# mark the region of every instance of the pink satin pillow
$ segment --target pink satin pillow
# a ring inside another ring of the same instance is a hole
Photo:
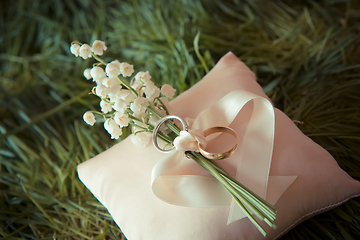
[[[151,169],[163,155],[156,150],[151,144],[143,149],[137,149],[128,138],[102,153],[78,166],[78,173],[81,180],[94,195],[108,210],[125,235],[130,240],[175,240],[192,239],[203,240],[276,239],[307,218],[330,209],[360,194],[360,183],[354,180],[345,172],[341,169],[330,154],[303,134],[284,113],[275,108],[275,135],[273,157],[269,176],[297,176],[296,180],[285,192],[276,203],[278,228],[274,230],[262,224],[269,233],[264,238],[246,217],[242,219],[227,225],[229,207],[213,208],[198,208],[170,205],[158,199],[151,191]],[[246,90],[267,98],[259,85],[253,72],[232,53],[227,53],[217,64],[200,82],[170,102],[170,113],[177,116],[194,118],[204,109],[216,102],[228,93],[234,90]],[[236,119],[233,124],[243,124],[247,117]]]

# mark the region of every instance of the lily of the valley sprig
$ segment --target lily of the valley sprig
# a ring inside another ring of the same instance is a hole
[[[100,111],[88,111],[84,113],[83,118],[87,124],[92,125],[97,121],[93,113],[103,116],[104,123],[104,127],[109,133],[112,139],[118,139],[122,134],[124,127],[131,126],[132,134],[131,139],[135,146],[142,148],[149,144],[154,128],[162,117],[169,115],[167,108],[169,100],[173,98],[175,91],[169,84],[163,84],[160,89],[151,80],[151,76],[148,71],[145,72],[141,71],[132,77],[134,70],[133,65],[115,60],[108,63],[99,57],[108,49],[103,41],[97,40],[93,42],[92,46],[78,42],[71,43],[70,51],[76,56],[84,59],[93,58],[99,62],[94,64],[92,68],[85,69],[83,74],[86,79],[94,81],[96,85],[90,92],[100,98]],[[214,176],[228,191],[249,219],[265,237],[266,231],[256,220],[253,215],[267,224],[271,227],[276,228],[276,209],[270,204],[237,181],[228,174],[213,161],[205,157],[195,150],[186,147],[184,151],[186,156],[192,159]],[[158,131],[158,137],[162,139],[167,145],[176,145],[173,143],[180,142],[175,140],[180,134],[180,130],[174,123],[168,122]],[[189,143],[184,144],[176,144],[178,148]],[[191,126],[191,119],[187,123]],[[129,82],[126,78],[130,78]]]
[[[96,86],[92,89],[92,93],[100,98],[100,103],[101,111],[87,111],[83,116],[84,121],[92,126],[96,121],[94,113],[103,116],[104,120],[104,127],[111,136],[112,139],[118,139],[122,134],[122,128],[131,125],[134,134],[131,137],[134,144],[139,148],[143,148],[150,142],[152,129],[160,117],[168,114],[166,106],[169,100],[173,98],[176,90],[166,83],[160,88],[155,85],[151,80],[151,76],[148,71],[144,72],[140,71],[133,78],[134,66],[126,62],[121,62],[117,60],[108,63],[99,57],[108,49],[104,41],[96,40],[91,47],[87,44],[82,44],[74,41],[71,45],[70,50],[75,56],[87,59],[92,57],[98,61],[92,68],[88,68],[84,70],[83,74],[86,79],[95,82]],[[129,82],[124,78],[131,78]],[[167,138],[164,135],[160,137]]]

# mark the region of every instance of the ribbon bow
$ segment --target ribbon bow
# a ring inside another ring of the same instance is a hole
[[[233,91],[226,95],[216,103],[203,111],[196,117],[192,126],[191,132],[198,136],[195,140],[202,141],[200,133],[211,127],[220,126],[229,126],[247,103],[252,102],[253,106],[252,112],[243,136],[241,145],[238,148],[228,159],[221,161],[228,161],[227,163],[235,165],[236,173],[235,179],[264,199],[274,205],[280,197],[296,178],[296,176],[269,176],[274,142],[275,120],[275,116],[273,106],[267,99],[250,92],[244,91]],[[222,185],[214,178],[208,175],[187,160],[182,152],[187,150],[186,148],[177,150],[175,149],[168,153],[153,167],[151,179],[153,193],[160,199],[165,202],[175,205],[194,207],[230,207],[228,220],[228,224],[246,216]],[[184,170],[188,174],[183,174]]]

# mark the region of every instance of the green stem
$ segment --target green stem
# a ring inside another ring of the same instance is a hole
[[[118,79],[121,83],[123,85],[129,90],[130,90],[131,93],[137,97],[138,97],[138,93],[131,87],[129,83],[124,80],[120,78],[120,76],[117,77]]]
[[[165,104],[161,101],[160,97],[155,98],[161,103],[167,115],[169,115],[169,112]]]
[[[168,122],[165,122],[165,123],[172,131],[178,135],[180,135],[180,131],[181,131],[176,125]],[[156,110],[149,106],[148,108],[147,106],[147,110],[159,119],[163,118],[164,117],[160,115],[162,114],[159,114]]]
[[[276,214],[272,211],[276,211],[276,208],[272,205],[247,188],[236,180],[230,176],[223,170],[215,164],[213,160],[208,160],[208,163],[218,171],[231,185],[232,186],[241,193],[244,198],[254,206],[256,205],[257,210],[259,210],[262,215],[266,217],[263,219],[269,226],[274,228],[274,230],[277,226],[275,222],[274,221],[276,218]]]
[[[257,209],[248,201],[241,195],[239,195],[238,191],[226,181],[226,179],[208,163],[208,160],[206,159],[201,155],[196,153],[196,155],[199,161],[201,161],[202,165],[215,177],[228,189],[235,195],[240,199],[244,200],[242,201],[247,207],[251,209],[254,214],[260,219],[263,220],[264,218],[263,214],[260,213],[258,209]]]
[[[152,132],[153,127],[150,125],[146,125],[149,127],[147,128],[143,127],[138,125],[133,122],[130,122],[128,123],[135,127],[139,128],[147,132],[153,133]],[[172,140],[168,137],[165,135],[161,133],[160,134],[159,132],[158,137],[167,143],[172,143]]]
[[[240,186],[243,190],[245,192],[250,195],[253,195],[256,199],[257,197],[259,201],[265,205],[270,208],[274,211],[276,211],[276,208],[265,200],[263,199],[255,193],[250,190],[240,183],[235,179],[230,176],[222,169],[212,160],[208,160],[211,165],[219,172],[231,182],[232,182],[235,184]]]
[[[92,57],[98,61],[99,62],[105,65],[105,67],[108,63],[96,55],[92,52]]]
[[[158,136],[159,137],[165,142],[167,143],[167,145],[172,143],[173,141],[171,139],[160,133]]]
[[[276,218],[276,214],[270,210],[257,199],[250,195],[236,184],[232,182],[229,182],[231,186],[232,186],[237,190],[238,190],[240,194],[242,194],[246,200],[252,204],[252,205],[257,206],[257,208],[263,216],[265,216],[263,220],[265,221],[268,220],[271,222],[267,222],[271,228],[272,227],[276,228],[276,224],[273,222]]]
[[[138,125],[133,122],[129,122],[129,124],[137,128],[144,130],[144,131],[148,131],[148,129],[144,127]]]
[[[138,121],[138,122],[142,122],[142,120],[141,119],[137,118],[130,114],[128,115],[130,119],[132,119]],[[130,110],[131,111],[131,110]],[[131,113],[132,113],[132,112]]]
[[[94,113],[95,113],[104,117],[110,117],[114,115],[112,113],[108,114],[110,113],[106,114],[98,111],[93,110],[89,110]]]
[[[252,216],[246,208],[241,202],[232,192],[227,189],[235,200],[245,213],[249,219],[262,234],[265,237],[267,233],[262,227]]]
[[[255,215],[260,219],[263,220],[265,219],[263,215],[252,205],[242,196],[241,196],[235,188],[227,182],[225,178],[214,168],[213,168],[211,164],[209,164],[208,160],[204,158],[201,154],[194,152],[190,152],[192,153],[187,152],[187,155],[190,155],[197,163],[203,167],[219,181],[229,192],[234,198],[238,204],[250,220],[258,229],[265,237],[266,233],[266,232],[262,227],[253,217],[246,208],[250,208]],[[244,206],[245,203],[246,207]]]

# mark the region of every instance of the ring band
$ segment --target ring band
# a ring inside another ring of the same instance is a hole
[[[213,160],[219,160],[230,157],[231,154],[235,152],[236,148],[237,148],[239,139],[237,133],[232,129],[228,127],[211,127],[213,128],[206,129],[204,132],[204,137],[206,137],[212,134],[221,132],[222,133],[226,133],[230,134],[236,138],[236,141],[234,146],[229,150],[223,153],[214,153],[208,152],[203,149],[202,148],[200,143],[198,143],[199,150],[202,155],[207,158]]]
[[[159,147],[157,141],[157,133],[159,130],[162,124],[166,121],[171,119],[175,119],[181,122],[183,129],[183,131],[188,131],[188,126],[186,122],[184,120],[177,116],[171,115],[167,116],[166,116],[160,120],[158,124],[155,127],[153,131],[152,138],[154,147],[159,151],[162,152],[167,152],[171,151],[174,147],[166,150]]]

